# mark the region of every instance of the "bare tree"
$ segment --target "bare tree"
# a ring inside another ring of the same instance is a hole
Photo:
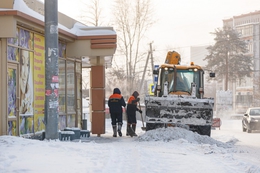
[[[99,26],[103,24],[102,19],[102,9],[100,4],[100,0],[92,0],[88,1],[84,0],[81,0],[82,5],[81,14],[80,18],[82,22],[88,25],[93,26]]]
[[[125,76],[127,87],[127,93],[130,95],[134,88],[139,88],[138,83],[140,75],[138,75],[138,63],[142,62],[141,60],[145,58],[147,54],[147,51],[141,51],[142,40],[145,36],[146,31],[151,27],[153,23],[151,3],[150,0],[115,0],[115,3],[113,11],[114,17],[114,25],[116,29],[118,37],[118,45],[117,52],[125,57],[125,68],[126,72]],[[148,43],[144,43],[146,50],[148,49]]]

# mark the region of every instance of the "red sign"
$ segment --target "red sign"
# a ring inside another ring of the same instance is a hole
[[[52,78],[52,82],[59,82],[58,76],[53,76]]]
[[[219,118],[213,118],[212,127],[219,127],[220,130],[221,123],[221,119]]]
[[[45,94],[46,96],[50,96],[52,94],[52,90],[46,90]]]

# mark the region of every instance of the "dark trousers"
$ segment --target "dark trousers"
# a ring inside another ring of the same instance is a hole
[[[130,124],[136,124],[137,122],[136,118],[136,114],[134,113],[130,114],[128,114],[127,117],[127,123]]]
[[[122,123],[122,113],[110,113],[111,120],[112,120],[111,124],[114,125],[116,125],[118,123]]]

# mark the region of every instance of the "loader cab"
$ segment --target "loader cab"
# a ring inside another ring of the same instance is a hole
[[[201,98],[201,91],[203,90],[204,84],[203,78],[204,74],[204,71],[200,68],[183,66],[179,65],[171,66],[164,65],[166,66],[161,66],[158,70],[154,70],[154,74],[158,75],[158,80],[155,91],[154,95],[161,97],[167,95],[191,95],[192,91],[192,86],[196,86],[195,96],[199,98],[200,96]]]

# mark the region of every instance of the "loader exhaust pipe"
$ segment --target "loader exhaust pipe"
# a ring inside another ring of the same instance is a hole
[[[196,91],[197,87],[195,82],[194,84],[192,81],[191,86],[191,95],[192,97],[196,97]]]
[[[201,86],[204,86],[204,79],[203,74],[204,76],[204,71],[200,71],[201,80],[200,81],[200,85],[201,87],[199,89],[200,98],[202,99],[204,96],[204,88]]]

